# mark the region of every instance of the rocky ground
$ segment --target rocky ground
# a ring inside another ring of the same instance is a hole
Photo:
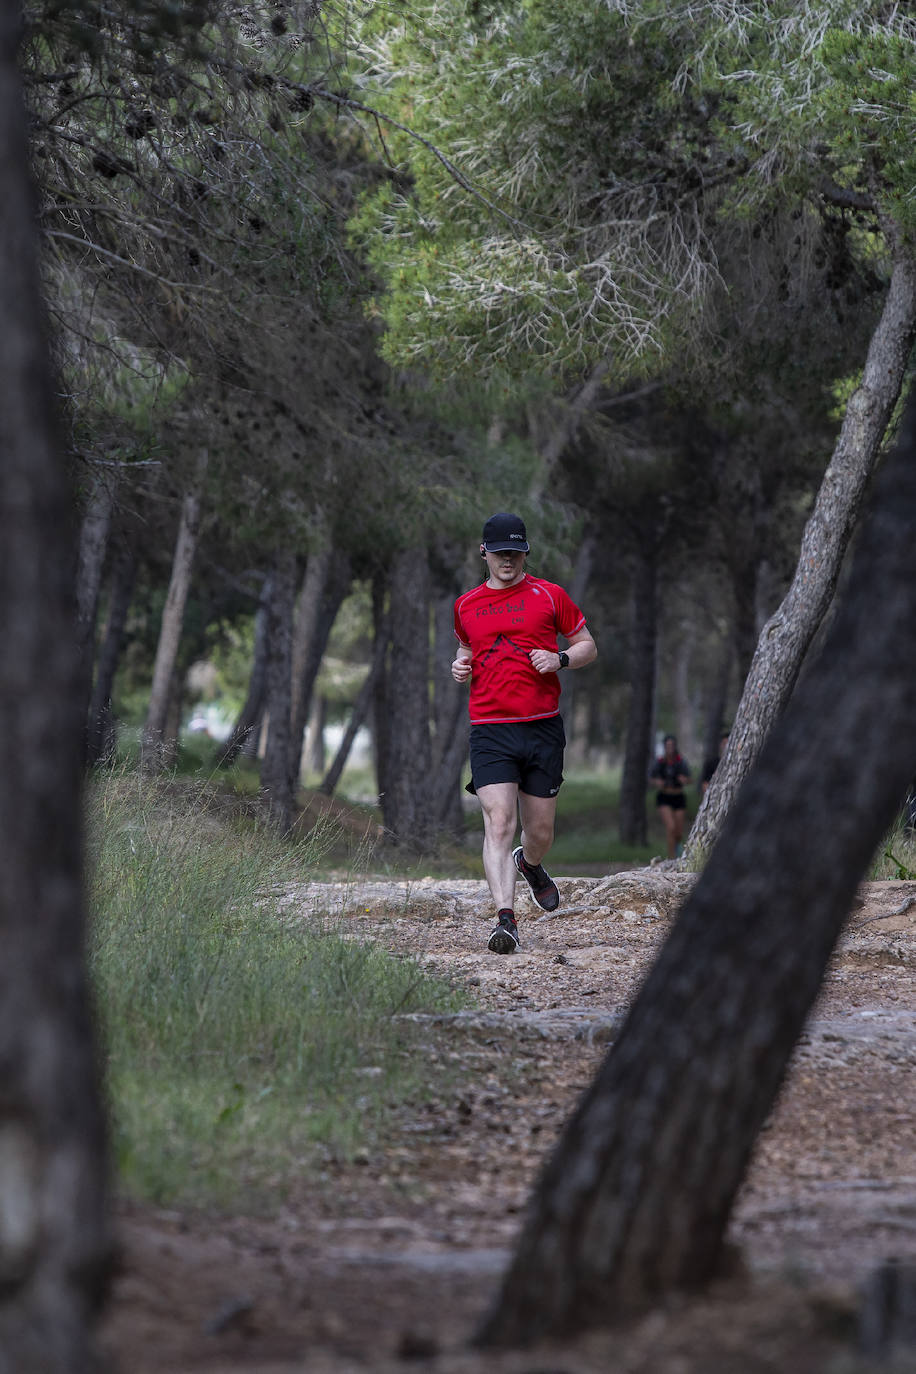
[[[662,866],[604,878],[560,879],[562,908],[549,917],[520,901],[521,952],[507,959],[485,949],[490,919],[484,884],[469,881],[308,885],[287,892],[284,911],[291,921],[312,911],[331,911],[360,936],[412,953],[473,988],[480,1010],[450,1018],[432,1039],[460,1070],[461,1090],[403,1125],[398,1143],[379,1158],[368,1157],[307,1188],[272,1223],[243,1217],[215,1220],[124,1206],[118,1220],[123,1255],[104,1331],[105,1348],[123,1374],[181,1371],[336,1374],[415,1369],[437,1374],[598,1374],[598,1370],[635,1374],[850,1374],[872,1369],[916,1371],[916,1344],[878,1362],[862,1350],[860,1294],[878,1265],[892,1257],[916,1265],[916,883],[884,882],[864,885],[775,1112],[764,1132],[734,1218],[731,1238],[742,1258],[736,1276],[697,1301],[676,1301],[623,1328],[587,1333],[573,1344],[497,1355],[469,1349],[468,1338],[491,1297],[520,1223],[525,1197],[562,1121],[600,1061],[691,880]]]

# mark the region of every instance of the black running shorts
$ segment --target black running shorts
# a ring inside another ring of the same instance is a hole
[[[533,796],[548,798],[556,796],[563,781],[563,758],[566,740],[562,719],[557,715],[540,721],[518,723],[472,725],[470,732],[470,757],[472,780],[467,789],[472,792],[485,785],[508,782],[517,783],[520,791]]]
[[[679,810],[686,809],[686,798],[684,792],[670,793],[659,791],[656,795],[656,803],[657,807],[667,806],[674,810]]]

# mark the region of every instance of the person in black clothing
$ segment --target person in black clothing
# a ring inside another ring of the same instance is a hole
[[[724,754],[730,735],[726,732],[720,737],[718,755],[706,760],[703,769],[700,786],[701,794],[705,795],[719,762]]]
[[[656,804],[665,828],[669,860],[677,857],[679,845],[683,839],[686,815],[686,798],[684,788],[690,777],[689,766],[678,752],[676,736],[668,734],[664,739],[664,753],[656,759],[650,774],[650,782],[657,782]]]

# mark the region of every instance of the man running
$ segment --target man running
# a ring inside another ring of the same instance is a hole
[[[524,876],[539,907],[550,912],[559,906],[559,890],[541,864],[553,841],[557,794],[561,785],[565,734],[559,711],[560,671],[583,667],[597,657],[597,648],[582,613],[562,587],[526,573],[525,563],[529,548],[524,521],[516,514],[496,513],[485,523],[480,550],[489,570],[487,580],[456,600],[454,620],[459,647],[451,668],[454,681],[469,684],[471,786],[481,804],[484,822],[483,866],[496,909],[496,924],[488,939],[488,948],[497,954],[513,954],[520,944],[513,907],[517,874]],[[521,823],[520,845],[512,847],[518,818]],[[566,651],[557,650],[558,633],[568,642]]]

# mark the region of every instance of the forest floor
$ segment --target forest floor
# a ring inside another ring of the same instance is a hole
[[[740,1257],[732,1277],[701,1297],[675,1301],[623,1326],[585,1333],[572,1343],[497,1354],[472,1350],[467,1341],[492,1298],[520,1225],[524,1201],[564,1119],[601,1060],[691,880],[661,867],[611,877],[559,879],[562,908],[548,917],[519,897],[520,953],[502,958],[485,950],[491,917],[484,884],[473,880],[304,884],[285,893],[286,916],[330,910],[352,925],[352,933],[413,954],[473,989],[479,1011],[459,1015],[431,1033],[431,1053],[445,1055],[456,1067],[454,1095],[405,1120],[393,1146],[305,1183],[274,1221],[243,1216],[210,1218],[124,1204],[118,1209],[120,1263],[103,1331],[104,1347],[120,1374],[240,1374],[385,1374],[415,1370],[438,1374],[852,1374],[874,1368],[916,1371],[916,1348],[879,1367],[860,1352],[857,1331],[858,1294],[869,1273],[890,1257],[916,1262],[916,882],[864,884],[777,1106],[761,1137],[729,1236]]]

